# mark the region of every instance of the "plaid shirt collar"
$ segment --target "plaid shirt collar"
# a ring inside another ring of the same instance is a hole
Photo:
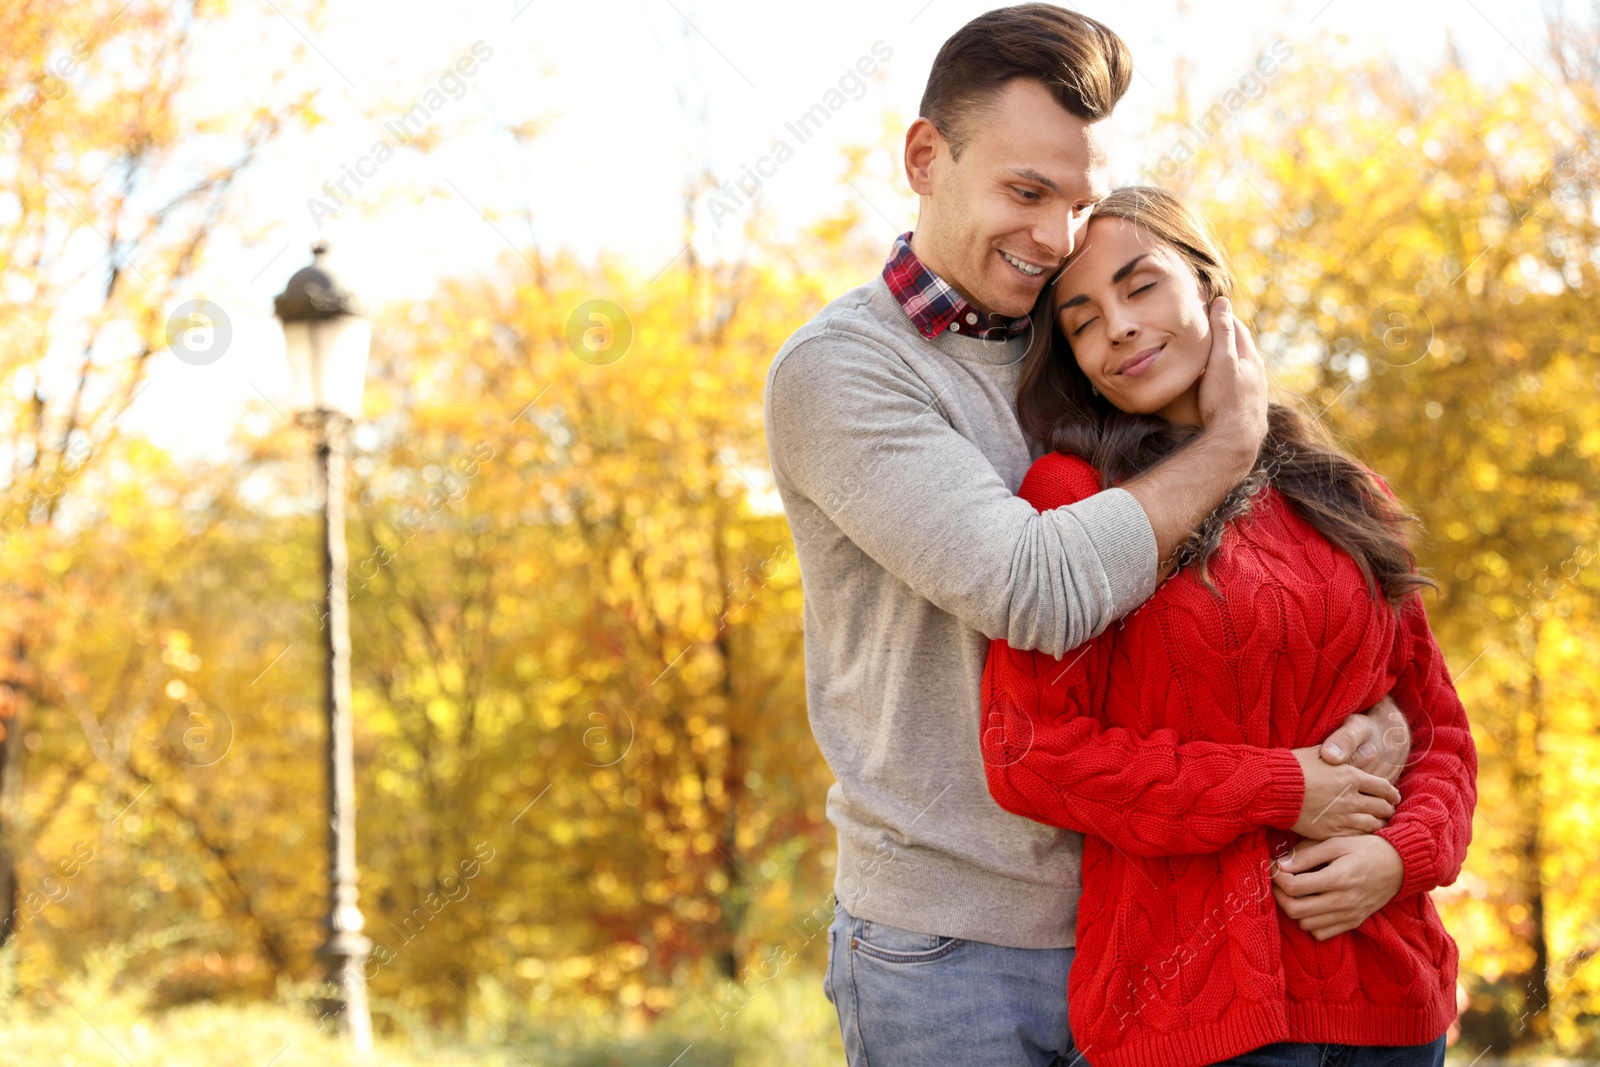
[[[996,315],[992,324],[982,325],[985,316],[968,302],[950,285],[926,267],[910,246],[912,231],[898,236],[882,273],[887,285],[920,333],[929,340],[936,338],[947,328],[961,335],[988,341],[1003,341],[1027,331],[1030,322],[1027,314],[1010,320]]]

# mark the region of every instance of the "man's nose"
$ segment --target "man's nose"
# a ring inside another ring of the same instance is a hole
[[[1074,253],[1077,239],[1087,219],[1074,212],[1069,205],[1058,210],[1033,228],[1032,238],[1040,247],[1054,254],[1058,264]]]

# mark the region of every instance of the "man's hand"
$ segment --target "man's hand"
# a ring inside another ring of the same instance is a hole
[[[1290,854],[1278,861],[1279,871],[1273,875],[1273,893],[1279,907],[1304,930],[1320,941],[1354,929],[1393,898],[1403,882],[1404,868],[1400,855],[1384,838],[1367,835],[1300,842]]]
[[[1244,464],[1240,479],[1250,471],[1267,431],[1268,394],[1264,366],[1248,329],[1232,314],[1230,302],[1224,297],[1217,297],[1209,308],[1211,343],[1207,364],[1203,371],[1198,399],[1204,437],[1219,436],[1237,449]]]
[[[1404,714],[1389,695],[1366,712],[1351,715],[1321,746],[1321,758],[1329,764],[1348,764],[1397,784],[1408,762],[1411,752],[1411,733]]]
[[[1264,368],[1247,329],[1233,316],[1228,300],[1219,297],[1210,305],[1210,351],[1198,394],[1202,431],[1190,444],[1120,486],[1134,497],[1145,512],[1155,538],[1158,564],[1165,575],[1179,546],[1254,468],[1267,427],[1267,394]]]
[[[1125,482],[1120,488],[1133,495],[1145,513],[1155,539],[1158,565],[1170,560],[1180,545],[1254,468],[1267,427],[1267,394],[1264,368],[1247,329],[1232,314],[1227,299],[1213,300],[1210,309],[1210,351],[1198,394],[1202,431],[1193,441],[1152,468]]]
[[[1293,750],[1305,776],[1305,793],[1301,814],[1291,830],[1303,837],[1321,839],[1366,834],[1382,828],[1393,814],[1400,797],[1393,784],[1385,779],[1348,765],[1330,765],[1321,759],[1317,748],[1307,747]]]

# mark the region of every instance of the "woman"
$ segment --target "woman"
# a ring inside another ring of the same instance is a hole
[[[1076,953],[1069,985],[1070,1021],[1077,1046],[1093,1066],[1340,1063],[1363,1067],[1443,1064],[1444,1033],[1455,1016],[1456,951],[1426,892],[1456,877],[1469,839],[1477,763],[1466,719],[1420,604],[1421,577],[1402,533],[1408,518],[1383,484],[1289,408],[1274,404],[1256,469],[1184,545],[1161,587],[1141,609],[1061,659],[994,641],[983,680],[983,746],[991,793],[1007,811],[1085,833]],[[1199,390],[1209,351],[1208,305],[1231,294],[1232,281],[1206,225],[1160,189],[1127,188],[1098,205],[1080,250],[1041,299],[1018,391],[1022,427],[1053,450],[1035,462],[1019,492],[1042,511],[1087,497],[1157,463],[1199,432]],[[1300,819],[1305,782],[1297,752],[1319,744],[1346,717],[1391,693],[1408,717],[1414,744],[1392,818],[1327,827]],[[1169,757],[1142,756],[1128,737],[1183,741]],[[1263,757],[1239,757],[1239,744],[1271,750]]]

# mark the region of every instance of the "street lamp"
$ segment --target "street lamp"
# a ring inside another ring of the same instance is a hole
[[[313,264],[296,272],[273,304],[283,329],[291,374],[290,408],[296,422],[311,433],[317,455],[315,491],[323,514],[323,559],[326,594],[324,621],[327,800],[328,812],[329,910],[325,921],[327,937],[317,954],[325,960],[328,980],[334,991],[324,1008],[358,1051],[370,1050],[371,1028],[364,967],[372,944],[363,934],[364,920],[358,906],[346,544],[344,534],[345,462],[351,425],[359,415],[371,333],[371,321],[360,314],[350,294],[340,289],[326,268],[328,244],[320,240],[313,245]]]

